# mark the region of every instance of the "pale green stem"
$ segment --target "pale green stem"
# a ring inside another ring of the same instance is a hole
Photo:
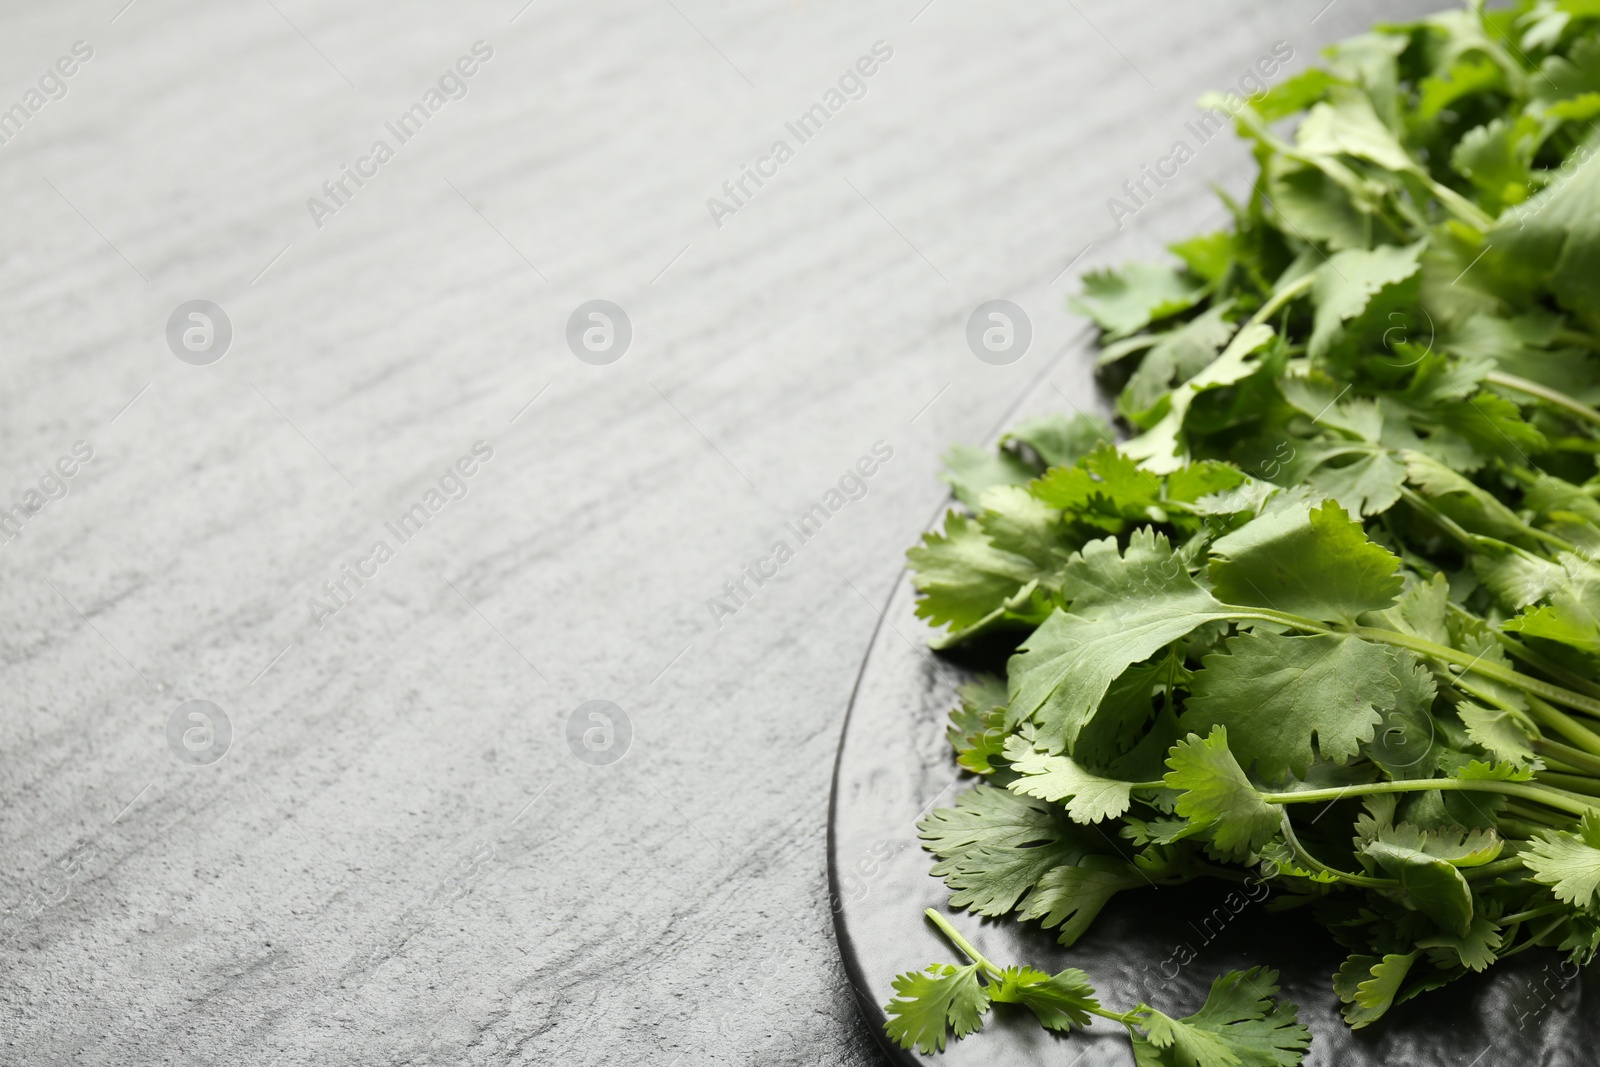
[[[1432,791],[1456,791],[1489,792],[1532,801],[1576,815],[1600,814],[1600,808],[1564,793],[1521,782],[1449,778],[1432,778],[1391,781],[1281,793],[1260,793],[1267,802],[1280,805],[1334,801],[1372,795]]]
[[[1501,387],[1534,397],[1592,424],[1600,426],[1600,412],[1565,394],[1536,382],[1517,376],[1493,370],[1485,376],[1485,380]]]

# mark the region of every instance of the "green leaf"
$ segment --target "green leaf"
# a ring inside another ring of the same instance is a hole
[[[958,764],[975,774],[985,775],[995,772],[991,760],[1001,754],[1007,734],[1004,727],[1006,692],[1004,680],[991,675],[983,675],[959,688],[961,703],[951,712],[946,737],[956,754]]]
[[[934,625],[960,629],[976,624],[1040,572],[1038,566],[1026,557],[996,548],[978,521],[953,510],[947,514],[943,533],[927,532],[921,544],[906,553],[913,572],[913,582],[920,595],[914,612]]]
[[[1512,511],[1491,494],[1430,456],[1416,451],[1408,451],[1404,453],[1408,480],[1413,485],[1449,518],[1470,531],[1509,541],[1524,537],[1530,528]]]
[[[1050,869],[1075,864],[1090,852],[1106,848],[1103,838],[1069,822],[1062,810],[1039,800],[1018,795],[982,782],[958,798],[954,809],[936,809],[918,824],[924,846],[942,858],[930,871],[954,891],[950,905],[993,917],[1012,911]]]
[[[1189,820],[1193,831],[1207,836],[1219,853],[1234,859],[1247,859],[1281,831],[1280,809],[1262,798],[1230,751],[1226,727],[1216,726],[1205,739],[1194,733],[1173,746],[1167,760],[1168,772],[1164,778],[1165,786],[1181,792],[1176,802],[1176,812]]]
[[[1352,955],[1341,967],[1335,976],[1334,987],[1344,1004],[1342,1012],[1347,1023],[1354,1029],[1361,1029],[1377,1021],[1388,1011],[1418,954],[1414,951],[1406,954],[1391,954],[1380,957],[1364,955]]]
[[[1103,417],[1081,413],[1068,416],[1058,413],[1048,413],[1024,420],[1001,438],[1003,445],[1017,444],[1029,446],[1046,467],[1073,464],[1102,443],[1112,440],[1110,427]]]
[[[1305,110],[1323,98],[1332,86],[1339,84],[1339,80],[1328,72],[1318,68],[1310,68],[1272,87],[1264,94],[1253,99],[1252,104],[1265,121],[1272,123]]]
[[[1070,516],[1117,533],[1130,521],[1147,521],[1161,514],[1154,510],[1160,502],[1162,484],[1156,477],[1138,467],[1134,461],[1111,446],[1101,446],[1071,467],[1053,467],[1029,486],[1029,491],[1041,506],[1068,512]]]
[[[947,964],[933,964],[921,972],[908,972],[895,978],[893,984],[896,996],[887,1006],[886,1032],[904,1049],[915,1047],[923,1054],[943,1052],[950,1031],[958,1040],[979,1029],[989,1008],[989,993],[979,980],[977,964],[958,967]]]
[[[1069,816],[1074,822],[1090,824],[1121,816],[1131,805],[1131,783],[1093,774],[1066,756],[1045,754],[1033,750],[1020,737],[1013,737],[1007,745],[1006,754],[1012,761],[1011,768],[1021,776],[1008,785],[1012,792],[1056,803],[1063,803]]]
[[[1276,337],[1274,331],[1263,323],[1241,327],[1216,360],[1171,392],[1166,413],[1144,433],[1120,446],[1123,452],[1141,463],[1145,469],[1155,473],[1170,473],[1183,465],[1181,436],[1186,416],[1196,397],[1203,393],[1237,383],[1259,371],[1264,364],[1257,357]]]
[[[1429,854],[1424,848],[1425,840],[1420,833],[1402,828],[1384,830],[1363,847],[1362,854],[1375,862],[1388,874],[1398,880],[1403,891],[1402,900],[1431,918],[1447,933],[1463,937],[1468,933],[1473,917],[1473,902],[1471,890],[1457,866],[1448,860]]]
[[[1536,145],[1534,134],[1538,126],[1530,119],[1523,120],[1534,129],[1504,118],[1498,118],[1465,134],[1451,155],[1452,166],[1459,173],[1468,178],[1487,200],[1486,206],[1496,213],[1527,198],[1532,179],[1531,165]]]
[[[1297,141],[1303,152],[1312,155],[1346,155],[1369,161],[1391,171],[1408,172],[1417,169],[1417,164],[1397,139],[1393,131],[1378,117],[1369,98],[1357,92],[1345,91],[1337,94],[1333,101],[1318,104],[1310,109],[1297,132]]]
[[[1215,542],[1209,573],[1216,595],[1230,603],[1262,607],[1325,621],[1344,620],[1389,606],[1403,586],[1399,558],[1368,539],[1360,522],[1353,520],[1336,502],[1327,501],[1319,508],[1288,505],[1269,512]]]
[[[1491,764],[1486,762],[1473,760],[1453,772],[1452,777],[1468,781],[1529,781],[1532,777],[1532,770],[1525,768],[1520,768],[1510,763]]]
[[[1600,322],[1600,162],[1592,157],[1560,175],[1548,188],[1506,212],[1488,236],[1489,253],[1503,274],[1511,274],[1547,287],[1561,306],[1593,326]]]
[[[1004,970],[998,983],[990,986],[991,1000],[1000,1003],[1020,1003],[1026,1005],[1045,1028],[1063,1032],[1087,1027],[1092,1021],[1092,1011],[1099,1008],[1096,993],[1087,975],[1081,970],[1070,968],[1052,976],[1030,967],[1011,967]]]
[[[1466,935],[1442,934],[1418,940],[1416,947],[1429,950],[1430,957],[1440,966],[1460,966],[1476,972],[1483,971],[1496,960],[1503,941],[1500,931],[1493,921],[1483,916],[1475,916]]]
[[[1071,945],[1086,931],[1105,904],[1118,892],[1150,885],[1150,881],[1136,867],[1117,857],[1106,855],[1086,855],[1075,865],[1055,867],[1043,875],[1021,911],[1021,918],[1029,920],[1038,919],[1047,929],[1059,926],[1058,939],[1062,945]]]
[[[1166,394],[1176,381],[1188,381],[1213,361],[1235,331],[1235,326],[1224,317],[1230,308],[1227,304],[1218,304],[1184,324],[1162,335],[1155,345],[1150,348],[1118,398],[1118,411],[1126,418],[1143,426],[1145,417]]]
[[[1038,500],[1023,486],[997,486],[986,490],[980,497],[979,523],[994,549],[1028,559],[1036,568],[1034,577],[1045,578],[1064,564],[1070,552],[1056,511]]]
[[[1559,560],[1565,579],[1548,595],[1547,601],[1506,622],[1503,628],[1526,635],[1556,641],[1590,654],[1600,654],[1600,568],[1570,553],[1561,553]]]
[[[1183,719],[1184,726],[1202,732],[1225,727],[1234,756],[1269,781],[1302,775],[1318,758],[1344,764],[1374,738],[1383,711],[1395,708],[1402,691],[1401,672],[1410,668],[1408,652],[1342,635],[1292,636],[1257,631],[1228,639],[1224,651],[1204,657],[1204,668],[1195,677]]]
[[[1133,1035],[1136,1062],[1142,1067],[1294,1067],[1299,1064],[1311,1039],[1308,1029],[1297,1021],[1297,1009],[1292,1003],[1272,1001],[1278,990],[1278,973],[1272,969],[1256,967],[1244,972],[1232,971],[1215,980],[1201,1011],[1178,1020],[1145,1005],[1138,1009],[1136,1020],[1142,1034]]]
[[[1328,453],[1323,462],[1306,476],[1305,480],[1315,498],[1323,499],[1331,498],[1347,511],[1364,516],[1379,514],[1389,509],[1400,497],[1406,469],[1393,458],[1389,450],[1339,449]],[[1333,459],[1348,460],[1337,465],[1327,461]]]
[[[1386,246],[1373,249],[1349,249],[1336,253],[1318,270],[1313,292],[1316,313],[1308,349],[1313,358],[1321,357],[1344,332],[1344,324],[1366,312],[1378,293],[1395,289],[1416,276],[1420,265],[1419,257],[1423,246],[1419,243],[1403,247]]]
[[[1145,528],[1131,535],[1125,554],[1119,554],[1114,538],[1091,542],[1067,566],[1062,586],[1071,600],[1068,611],[1055,611],[1010,660],[1010,707],[1014,722],[1032,718],[1048,735],[1061,739],[1069,754],[1079,732],[1094,716],[1108,687],[1127,667],[1149,657],[1208,621],[1226,618],[1230,613],[1196,584],[1166,538]]]
[[[1536,757],[1531,745],[1535,736],[1522,718],[1504,709],[1483,707],[1468,701],[1462,701],[1455,709],[1470,739],[1498,759],[1518,768],[1528,767]]]
[[[1149,324],[1191,308],[1202,292],[1201,285],[1181,272],[1170,267],[1134,262],[1116,270],[1092,271],[1085,275],[1083,295],[1069,302],[1072,309],[1093,319],[1110,339],[1121,337],[1136,332]]]
[[[1528,849],[1520,854],[1523,863],[1533,874],[1534,880],[1551,887],[1557,899],[1581,908],[1593,908],[1600,899],[1600,815],[1592,812],[1583,816],[1576,832],[1553,830],[1543,831],[1531,841]]]
[[[1037,474],[1033,467],[1012,451],[958,444],[951,447],[943,458],[945,468],[941,477],[951,488],[958,500],[970,508],[977,509],[983,492],[996,486],[1024,485]]]

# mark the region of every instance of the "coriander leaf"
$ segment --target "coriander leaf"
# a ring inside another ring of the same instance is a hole
[[[1508,541],[1524,537],[1530,528],[1512,511],[1491,494],[1430,456],[1416,451],[1407,451],[1403,455],[1406,464],[1408,481],[1414,486],[1448,517],[1468,530]]]
[[[1132,534],[1125,554],[1119,554],[1114,538],[1091,542],[1067,564],[1062,586],[1071,603],[1067,611],[1056,610],[1009,661],[1012,722],[1033,718],[1048,735],[1060,738],[1069,754],[1080,730],[1093,718],[1108,687],[1129,666],[1147,658],[1208,621],[1227,618],[1230,613],[1196,584],[1165,537],[1144,528]]]
[[[1118,413],[1140,426],[1155,421],[1147,417],[1176,381],[1188,381],[1213,361],[1234,332],[1235,326],[1225,318],[1230,305],[1223,303],[1214,305],[1202,314],[1161,336],[1145,355],[1118,398]]]
[[[1070,968],[1052,976],[1030,967],[1012,967],[1004,969],[998,983],[990,986],[991,1000],[1000,1003],[1021,1003],[1031,1009],[1043,1027],[1061,1032],[1085,1028],[1092,1022],[1092,1010],[1100,1008],[1095,991],[1087,975],[1081,970]]]
[[[1527,850],[1519,854],[1523,863],[1533,874],[1534,880],[1551,887],[1558,900],[1580,907],[1592,908],[1600,897],[1600,814],[1592,812],[1583,816],[1576,832],[1544,830],[1532,840]]]
[[[1560,566],[1515,546],[1499,542],[1480,545],[1481,551],[1473,555],[1471,561],[1473,572],[1502,606],[1514,611],[1519,611],[1550,595],[1564,579],[1564,572]]]
[[[1446,645],[1453,644],[1446,622],[1446,616],[1450,595],[1449,585],[1444,573],[1436,573],[1430,581],[1411,580],[1393,607],[1371,615],[1371,622],[1386,628],[1420,637],[1433,642]]]
[[[1531,745],[1535,736],[1522,718],[1507,710],[1486,708],[1468,701],[1462,701],[1455,710],[1471,740],[1488,751],[1494,757],[1518,768],[1528,767],[1536,757]]]
[[[984,491],[997,486],[1027,484],[1037,473],[1027,462],[1010,450],[983,448],[957,443],[943,457],[944,468],[941,477],[951,488],[958,500],[976,510],[979,506],[979,499]]]
[[[1242,471],[1230,464],[1208,460],[1186,465],[1166,476],[1166,500],[1193,504],[1205,497],[1241,487],[1251,480]]]
[[[1013,737],[1006,747],[1006,756],[1012,760],[1012,769],[1022,776],[1008,785],[1013,792],[1057,803],[1064,802],[1069,817],[1076,823],[1093,823],[1120,816],[1128,810],[1131,802],[1131,783],[1101,776],[1087,770],[1066,756],[1045,754],[1032,750],[1021,738]]]
[[[1467,132],[1458,143],[1451,156],[1451,164],[1456,171],[1469,179],[1486,199],[1486,207],[1496,213],[1525,199],[1532,184],[1531,164],[1536,145],[1532,136],[1538,125],[1530,119],[1523,119],[1532,129],[1503,117]]]
[[[1532,770],[1524,768],[1519,768],[1510,763],[1493,764],[1481,761],[1473,760],[1455,770],[1451,776],[1458,779],[1470,781],[1528,781],[1532,779]]]
[[[946,736],[956,754],[958,764],[978,775],[993,774],[992,758],[1001,754],[1006,736],[1004,725],[1006,693],[1004,680],[990,675],[984,675],[960,687],[961,702],[952,710]]]
[[[913,582],[920,595],[914,612],[934,625],[959,630],[976,624],[1039,573],[1037,565],[1026,557],[996,548],[978,521],[953,510],[947,514],[943,533],[926,532],[921,544],[906,553],[913,572]]]
[[[1473,916],[1472,893],[1463,875],[1451,861],[1431,855],[1423,850],[1424,841],[1420,834],[1399,828],[1380,831],[1376,839],[1365,843],[1362,854],[1376,862],[1385,872],[1398,880],[1403,891],[1403,901],[1430,917],[1448,933],[1463,937],[1468,933]]]
[[[1403,247],[1386,246],[1370,250],[1353,248],[1338,252],[1318,271],[1313,291],[1316,313],[1308,349],[1313,358],[1320,358],[1343,333],[1345,323],[1362,315],[1380,292],[1396,287],[1417,275],[1421,243]]]
[[[1103,907],[1118,892],[1151,884],[1137,868],[1118,857],[1100,854],[1085,856],[1074,865],[1056,867],[1043,875],[1021,911],[1022,919],[1039,919],[1046,928],[1060,927],[1058,939],[1062,945],[1071,945],[1085,932]]]
[[[1132,459],[1110,446],[1100,446],[1072,467],[1053,467],[1028,487],[1041,506],[1066,511],[1070,516],[1118,533],[1128,521],[1147,521],[1161,514],[1155,510],[1160,500],[1161,484],[1152,474],[1139,468]]]
[[[1015,486],[997,486],[986,490],[979,498],[981,513],[979,520],[983,531],[995,549],[1028,559],[1036,568],[1035,577],[1048,580],[1049,573],[1060,568],[1070,553],[1056,511],[1036,499],[1026,488]]]
[[[1314,374],[1284,378],[1277,383],[1278,392],[1293,406],[1311,419],[1314,425],[1336,429],[1362,441],[1373,442],[1378,441],[1382,428],[1382,412],[1375,401],[1358,397],[1346,399],[1352,388],[1325,375]]]
[[[1228,639],[1224,652],[1209,654],[1194,680],[1182,724],[1203,734],[1214,727],[1225,728],[1235,757],[1269,781],[1304,775],[1309,765],[1320,758],[1343,764],[1358,753],[1362,743],[1372,741],[1383,710],[1394,708],[1402,690],[1401,672],[1410,667],[1408,652],[1342,635],[1289,636],[1256,631]]]
[[[1155,473],[1168,473],[1183,466],[1181,436],[1186,415],[1196,396],[1203,392],[1236,383],[1258,372],[1263,364],[1254,358],[1278,336],[1270,327],[1258,323],[1241,328],[1216,360],[1171,392],[1166,414],[1144,433],[1120,446],[1123,452],[1141,463],[1144,468]]]
[[[1320,243],[1335,251],[1368,247],[1371,243],[1373,220],[1369,207],[1355,198],[1347,186],[1331,177],[1322,168],[1285,156],[1272,156],[1262,168],[1270,203],[1283,228],[1302,240]]]
[[[1227,728],[1217,725],[1205,739],[1194,733],[1172,747],[1167,760],[1168,772],[1163,779],[1166,786],[1181,793],[1176,802],[1176,813],[1190,820],[1193,831],[1207,836],[1220,854],[1240,860],[1260,850],[1281,828],[1280,809],[1263,799],[1251,783],[1229,749]]]
[[[1600,654],[1600,568],[1570,553],[1562,553],[1559,560],[1565,579],[1549,595],[1546,603],[1529,609],[1504,624],[1505,629],[1531,636],[1559,642],[1590,654]]]
[[[1339,84],[1339,80],[1328,72],[1319,68],[1309,68],[1270,88],[1263,94],[1252,98],[1252,105],[1265,121],[1272,123],[1305,110],[1322,99],[1333,86]]]
[[[1159,770],[1149,775],[1123,770],[1121,766],[1131,754],[1130,746],[1140,749],[1161,730],[1148,728],[1154,708],[1154,691],[1156,686],[1174,676],[1174,670],[1188,676],[1169,658],[1160,658],[1127,668],[1108,688],[1091,720],[1074,740],[1073,753],[1080,762],[1105,767],[1112,777],[1144,780],[1160,774]],[[1064,739],[1050,731],[1037,731],[1034,739],[1035,747],[1045,751],[1058,751],[1064,747]]]
[[[972,509],[978,508],[978,499],[984,491],[999,485],[1025,485],[1038,473],[1013,451],[967,445],[952,445],[944,456],[944,469],[939,476],[955,495],[956,499]]]
[[[1079,862],[1087,853],[1105,848],[1103,840],[1067,820],[1063,811],[1039,800],[1018,795],[982,782],[958,798],[955,809],[937,809],[918,824],[924,846],[942,858],[930,871],[954,891],[950,905],[990,916],[1011,912],[1049,870]]]
[[[1475,916],[1466,935],[1440,934],[1417,941],[1417,947],[1429,950],[1429,955],[1440,967],[1458,965],[1479,973],[1495,961],[1503,940],[1501,933],[1493,921],[1483,916]]]
[[[1297,131],[1297,142],[1304,153],[1327,155],[1344,154],[1367,160],[1391,171],[1407,172],[1417,169],[1417,164],[1397,139],[1394,133],[1377,115],[1369,98],[1357,92],[1341,91],[1329,102],[1319,103],[1309,110]]]
[[[1352,1029],[1360,1029],[1380,1019],[1393,1004],[1403,982],[1418,954],[1414,951],[1406,954],[1391,954],[1383,956],[1353,955],[1341,966],[1334,979],[1335,990],[1344,1003],[1342,1014]]]
[[[887,1032],[904,1050],[915,1046],[923,1055],[943,1051],[947,1042],[947,1028],[959,1039],[979,1029],[989,1008],[989,992],[980,982],[976,963],[958,967],[947,964],[933,964],[921,972],[909,972],[894,978],[893,985],[896,996],[887,1006]]]
[[[1134,1034],[1135,1058],[1140,1067],[1296,1067],[1311,1041],[1309,1030],[1297,1021],[1297,1009],[1292,1003],[1272,1001],[1278,990],[1278,972],[1267,968],[1253,968],[1245,972],[1233,971],[1215,980],[1203,1007],[1196,1013],[1178,1020],[1142,1004],[1135,1017],[1142,1034]]]
[[[1116,270],[1091,271],[1085,275],[1083,295],[1069,302],[1072,309],[1093,319],[1110,339],[1115,339],[1136,332],[1151,323],[1191,308],[1202,293],[1202,287],[1182,272],[1166,266],[1135,263]]]
[[[1315,498],[1331,498],[1351,513],[1368,516],[1386,512],[1400,497],[1405,475],[1405,468],[1394,459],[1389,451],[1361,448],[1335,449],[1323,455],[1321,464],[1304,477]],[[1347,460],[1336,465],[1333,460]]]
[[[1028,446],[1047,467],[1073,464],[1102,443],[1111,439],[1110,427],[1101,416],[1078,413],[1070,417],[1057,413],[1048,413],[1024,420],[1001,438],[1002,445],[1017,443]]]
[[[1399,558],[1368,539],[1359,521],[1353,520],[1335,501],[1325,501],[1321,507],[1285,506],[1269,512],[1214,542],[1209,574],[1217,596],[1230,603],[1263,607],[1325,621],[1352,619],[1363,612],[1385,609],[1402,589]]]
[[[1558,176],[1556,181],[1524,203],[1507,211],[1488,235],[1489,254],[1502,273],[1546,286],[1561,306],[1594,326],[1600,319],[1600,161],[1590,158]]]

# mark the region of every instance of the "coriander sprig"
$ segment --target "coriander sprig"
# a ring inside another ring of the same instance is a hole
[[[1234,1067],[1239,1064],[1297,1065],[1310,1041],[1309,1030],[1297,1021],[1295,1005],[1274,999],[1278,991],[1276,972],[1265,968],[1231,972],[1215,980],[1205,1005],[1193,1015],[1175,1019],[1142,1002],[1123,1012],[1102,1006],[1086,973],[1070,968],[1052,976],[1030,967],[1001,967],[988,959],[942,915],[930,907],[924,914],[972,962],[966,965],[932,964],[922,971],[903,974],[894,981],[898,997],[888,1005],[888,1033],[902,1046],[928,1053],[944,1049],[949,1032],[960,1038],[978,1030],[993,1003],[1025,1005],[1045,1028],[1063,1032],[1086,1028],[1095,1016],[1125,1027],[1139,1063],[1156,1067]]]

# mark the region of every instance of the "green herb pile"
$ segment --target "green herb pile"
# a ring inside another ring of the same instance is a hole
[[[1586,963],[1600,947],[1600,428],[1600,178],[1600,2],[1531,0],[1501,11],[1464,10],[1377,30],[1329,49],[1324,67],[1298,75],[1233,112],[1260,165],[1248,202],[1229,202],[1232,227],[1171,246],[1177,261],[1091,275],[1077,308],[1097,322],[1124,440],[1095,418],[1044,417],[1019,426],[993,450],[957,447],[946,476],[962,505],[909,553],[922,617],[944,632],[936,643],[1005,668],[966,687],[948,733],[959,762],[979,783],[919,825],[957,909],[1042,923],[1071,945],[1117,892],[1212,877],[1266,879],[1274,907],[1306,909],[1351,955],[1332,980],[1351,1027],[1369,1026],[1396,1005],[1538,945]],[[1310,1038],[1267,970],[1224,975],[1199,1014],[1174,1019],[1142,1003],[1124,1012],[1102,1008],[1086,974],[994,965],[938,915],[935,920],[970,962],[899,976],[887,1030],[904,1047],[933,1052],[979,1028],[994,1002],[1026,1005],[1044,1027],[1067,1032],[1098,1016],[1126,1025],[1141,1066],[1297,1065]]]

